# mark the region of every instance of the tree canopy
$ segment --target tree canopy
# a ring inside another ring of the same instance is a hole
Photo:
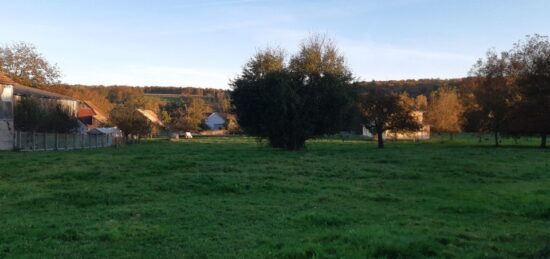
[[[400,95],[387,88],[373,86],[368,88],[367,88],[365,92],[359,95],[357,103],[364,126],[371,132],[377,135],[378,147],[383,149],[384,143],[383,135],[386,130],[399,131],[416,130],[420,129],[420,126],[412,114],[413,110],[413,107],[407,104]]]
[[[259,52],[246,64],[241,75],[232,84],[233,88],[232,97],[238,119],[239,124],[246,134],[262,138],[267,138],[272,146],[292,150],[302,149],[308,139],[336,132],[342,128],[346,114],[350,111],[353,102],[351,80],[351,73],[345,64],[344,58],[329,39],[316,35],[302,43],[300,50],[296,55],[292,56],[287,64],[284,59],[283,51],[270,49]]]
[[[51,64],[40,54],[35,46],[31,44],[22,42],[18,42],[0,48],[0,70],[15,81],[22,84],[35,87],[43,85],[50,85],[58,82],[62,74],[56,64]]]

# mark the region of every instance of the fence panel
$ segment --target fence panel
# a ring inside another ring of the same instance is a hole
[[[43,133],[29,132],[16,131],[14,135],[14,149],[22,151],[42,151],[65,150],[96,148],[115,146],[122,143],[121,136],[117,136],[113,134],[100,135],[80,134]]]

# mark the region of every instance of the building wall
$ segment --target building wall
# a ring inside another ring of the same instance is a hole
[[[54,107],[59,104],[60,105],[65,109],[72,115],[76,117],[77,117],[78,113],[78,108],[79,102],[75,100],[52,99],[48,98],[40,98],[38,97],[37,99],[42,106],[43,104],[43,107]],[[18,103],[22,98],[27,98],[24,96],[15,95],[13,99],[14,99],[14,103]]]
[[[0,85],[0,150],[12,150],[14,145],[13,140],[14,133],[13,112],[13,86],[9,85]]]
[[[218,130],[223,128],[225,124],[225,120],[218,114],[216,113],[214,113],[212,114],[206,118],[205,123],[208,127],[209,129],[214,130]]]

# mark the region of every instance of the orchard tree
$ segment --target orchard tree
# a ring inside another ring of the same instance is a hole
[[[351,82],[352,78],[351,73],[345,64],[344,58],[339,52],[332,41],[323,36],[315,35],[309,39],[303,42],[298,53],[290,58],[288,65],[285,61],[284,51],[271,49],[259,52],[244,66],[242,75],[232,82],[233,90],[231,98],[235,107],[239,125],[245,133],[260,138],[267,138],[271,146],[291,150],[303,149],[306,140],[341,130],[353,103]]]
[[[537,35],[532,36],[528,36],[527,41],[517,43],[513,51],[513,68],[516,69],[516,78],[521,101],[518,107],[518,116],[516,116],[517,125],[522,133],[527,134],[537,134],[541,136],[541,141],[540,146],[544,148],[547,144],[547,136],[550,135],[550,43],[547,37]]]
[[[453,134],[461,132],[461,124],[464,110],[457,93],[456,90],[448,88],[441,88],[430,95],[430,105],[427,114],[427,120],[431,127],[432,131],[440,133],[449,133],[452,140]]]
[[[140,136],[145,136],[151,134],[151,127],[149,123],[145,117],[140,113],[136,110],[140,107],[132,103],[128,103],[126,104],[120,104],[116,106],[111,110],[110,115],[110,120],[112,124],[117,126],[125,135],[127,139],[129,135]]]
[[[510,53],[504,51],[499,55],[493,51],[489,51],[486,56],[485,60],[480,59],[472,69],[471,73],[475,80],[475,85],[473,94],[475,97],[479,112],[481,116],[480,121],[482,131],[492,132],[494,135],[495,146],[499,146],[499,138],[501,134],[506,132],[509,127],[509,123],[514,115],[514,111],[520,99],[514,79]]]
[[[0,71],[4,72],[10,78],[19,83],[35,87],[54,84],[59,82],[61,75],[59,68],[55,64],[51,64],[39,53],[34,45],[22,42],[18,42],[4,47],[0,47]]]
[[[176,131],[196,131],[200,130],[204,119],[204,114],[209,111],[208,107],[203,99],[199,97],[195,98],[192,98],[189,103],[178,102],[172,103],[168,103],[163,106],[163,110],[162,112],[164,120],[170,129]]]
[[[366,88],[366,92],[359,95],[358,100],[358,108],[361,114],[364,126],[371,132],[377,135],[378,148],[383,148],[384,144],[383,133],[388,130],[397,131],[416,130],[420,129],[421,126],[413,116],[411,106],[404,102],[402,97],[386,88],[373,86]]]

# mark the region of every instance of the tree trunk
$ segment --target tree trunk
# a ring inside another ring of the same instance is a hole
[[[540,147],[542,148],[546,148],[547,139],[547,135],[545,134],[541,134],[541,143]]]
[[[497,131],[494,132],[495,147],[498,147],[499,145],[499,136]]]
[[[378,130],[377,135],[378,141],[377,139],[378,144],[378,148],[384,148],[384,145],[383,134],[380,130],[379,132]]]

